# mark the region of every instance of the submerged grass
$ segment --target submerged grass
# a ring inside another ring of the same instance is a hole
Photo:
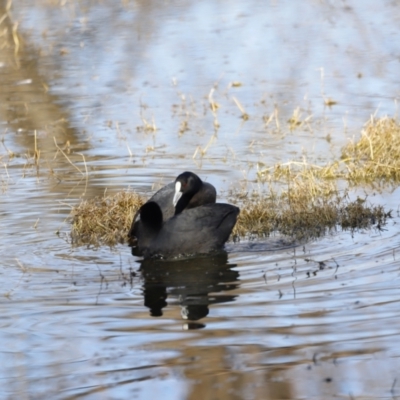
[[[317,237],[337,228],[354,230],[375,227],[380,230],[391,216],[391,211],[385,211],[383,207],[369,204],[366,199],[351,200],[348,194],[348,189],[340,192],[337,188],[337,179],[343,179],[352,184],[390,182],[397,185],[400,180],[400,125],[393,118],[384,118],[377,120],[371,119],[366,125],[358,141],[353,141],[342,149],[341,159],[324,166],[311,165],[306,162],[292,162],[262,169],[258,173],[260,178],[269,181],[272,187],[278,183],[279,191],[271,190],[269,196],[260,196],[259,194],[245,195],[238,193],[232,195],[230,201],[242,209],[233,232],[234,240],[267,236],[276,231],[300,239]],[[146,199],[133,192],[122,192],[115,195],[84,201],[72,210],[72,242],[78,244],[89,244],[97,246],[101,244],[113,245],[119,242],[125,242],[134,215]]]

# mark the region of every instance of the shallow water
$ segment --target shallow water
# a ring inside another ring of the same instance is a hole
[[[26,398],[153,398],[182,399],[395,398],[400,395],[399,306],[399,188],[378,191],[361,187],[357,193],[368,194],[370,202],[393,210],[393,217],[383,231],[340,232],[296,246],[278,235],[253,242],[229,243],[222,256],[169,263],[140,262],[125,245],[95,249],[70,245],[67,217],[71,206],[86,198],[131,188],[147,195],[185,170],[193,170],[217,187],[222,200],[234,189],[265,191],[269,187],[256,180],[256,169],[302,157],[322,165],[337,156],[349,137],[358,135],[371,114],[396,116],[399,96],[398,56],[400,6],[393,2],[351,1],[338,3],[274,1],[133,2],[35,1],[13,1],[9,18],[3,18],[5,2],[0,2],[0,28],[19,32],[17,57],[13,46],[3,46],[0,55],[0,121],[2,129],[0,187],[0,311],[0,376],[3,399]],[[303,125],[291,130],[288,121],[298,108]],[[328,97],[338,103],[330,107],[323,104]],[[246,121],[233,97],[250,117]],[[213,114],[210,99],[220,106]]]

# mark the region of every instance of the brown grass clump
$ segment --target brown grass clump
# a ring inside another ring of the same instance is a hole
[[[268,196],[260,196],[254,194],[238,200],[244,196],[233,195],[231,201],[239,205],[241,210],[238,220],[233,232],[233,238],[237,240],[268,236],[275,231],[299,239],[305,239],[318,237],[329,231],[339,227],[352,230],[370,227],[374,224],[379,230],[390,216],[390,212],[386,213],[381,206],[369,206],[365,200],[349,201],[346,194],[342,195],[335,191],[332,183],[322,183],[317,186],[315,181],[296,180],[287,190],[282,191],[279,195],[273,192]],[[127,242],[127,234],[130,228],[134,215],[145,200],[137,194],[132,192],[120,192],[113,196],[84,201],[71,211],[72,227],[71,237],[74,244],[98,246],[102,244],[111,245]]]
[[[355,183],[360,182],[369,182],[379,180],[395,182],[400,182],[400,126],[398,122],[391,118],[386,117],[378,120],[371,119],[362,131],[362,136],[357,142],[353,141],[342,149],[342,158],[348,169],[348,179]]]
[[[305,161],[300,162],[290,161],[290,162],[269,167],[258,171],[258,175],[261,181],[278,182],[302,182],[308,186],[307,188],[313,195],[324,196],[329,196],[336,191],[336,185],[331,183],[334,180],[340,177],[338,169],[338,163],[332,163],[325,167],[310,164]]]
[[[97,246],[101,244],[113,245],[125,242],[134,216],[136,212],[144,202],[144,199],[136,193],[126,192],[120,192],[112,196],[108,196],[101,198],[98,197],[91,200],[82,201],[79,205],[73,208],[71,212],[72,224],[71,234],[72,242],[79,245],[86,244]]]
[[[383,118],[378,120],[371,119],[366,125],[359,141],[350,143],[342,149],[342,158],[325,166],[312,165],[305,162],[291,162],[263,169],[258,172],[260,179],[269,181],[273,185],[279,184],[279,193],[272,190],[268,196],[254,195],[250,196],[234,195],[230,201],[240,206],[241,212],[233,233],[234,239],[266,236],[276,231],[299,239],[317,237],[329,230],[338,228],[355,230],[375,226],[379,230],[391,216],[391,212],[385,212],[382,206],[371,206],[363,199],[349,200],[346,190],[340,194],[337,188],[337,179],[343,179],[354,184],[365,183],[400,182],[400,124],[391,118]],[[99,198],[83,202],[72,210],[72,239],[74,243],[98,245],[103,244],[113,245],[127,240],[127,234],[136,211],[144,203],[144,199],[135,193],[123,192],[110,197]]]
[[[355,185],[366,183],[370,184],[395,183],[400,183],[400,124],[392,118],[385,117],[377,120],[371,118],[361,133],[361,138],[357,141],[353,141],[344,147],[341,152],[341,159],[323,166],[310,164],[305,161],[301,162],[292,161],[284,164],[278,164],[272,167],[261,169],[258,173],[261,180],[269,180],[294,179],[300,176],[308,180],[312,177],[318,180],[329,180],[344,179]]]
[[[352,230],[368,228],[374,225],[379,229],[386,224],[387,219],[391,217],[390,212],[385,212],[382,206],[369,206],[365,200],[357,198],[354,202],[349,200],[347,194],[341,194],[324,184],[325,188],[316,196],[310,189],[310,182],[304,181],[295,182],[289,190],[283,192],[278,196],[273,194],[266,197],[247,198],[241,205],[241,212],[233,233],[235,239],[268,236],[275,231],[299,239],[305,239],[318,237],[338,227]],[[330,195],[321,195],[323,192],[327,194],[329,189]]]

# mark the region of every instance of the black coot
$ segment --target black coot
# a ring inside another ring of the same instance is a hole
[[[171,211],[175,215],[180,213],[184,210],[208,204],[212,204],[216,202],[216,196],[217,196],[215,187],[209,183],[203,181],[195,174],[191,172],[184,172],[177,177],[175,181],[173,203],[175,209]],[[164,220],[169,219],[168,215],[163,216]]]
[[[189,209],[182,213],[176,215],[164,222],[161,209],[157,203],[149,201],[140,208],[140,219],[141,223],[135,226],[133,234],[137,240],[136,254],[144,256],[144,258],[155,257],[172,258],[184,255],[205,254],[221,249],[229,237],[236,222],[240,210],[235,206],[229,204],[219,203],[206,205]]]
[[[175,181],[165,186],[156,192],[148,201],[157,203],[161,209],[164,221],[168,220],[174,215],[181,213],[184,210],[208,204],[212,204],[216,202],[216,190],[214,186],[209,183],[202,181],[197,175],[192,172],[184,172],[177,177]],[[139,229],[135,225],[140,224],[139,212],[134,218],[128,236],[132,238],[134,236],[132,231]]]

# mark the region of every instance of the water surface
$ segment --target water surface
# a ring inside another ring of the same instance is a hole
[[[71,246],[67,217],[72,206],[83,199],[131,188],[147,196],[185,170],[193,170],[217,187],[221,200],[227,199],[231,190],[268,191],[268,186],[257,181],[257,168],[304,157],[322,166],[339,155],[341,147],[352,137],[359,137],[363,124],[372,116],[396,116],[399,93],[399,6],[395,2],[351,1],[340,2],[212,1],[195,2],[31,1],[15,0],[5,18],[5,1],[0,2],[0,27],[11,34],[2,36],[0,59],[1,188],[0,197],[0,296],[0,360],[1,398],[118,399],[131,398],[202,399],[395,398],[400,392],[399,331],[399,189],[357,188],[359,194],[368,194],[369,201],[393,210],[393,217],[383,231],[339,232],[296,246],[278,235],[252,242],[229,243],[222,256],[170,263],[149,263],[132,256],[127,246],[92,248]],[[288,120],[298,114],[303,124],[292,130]],[[250,119],[241,118],[244,110]]]

